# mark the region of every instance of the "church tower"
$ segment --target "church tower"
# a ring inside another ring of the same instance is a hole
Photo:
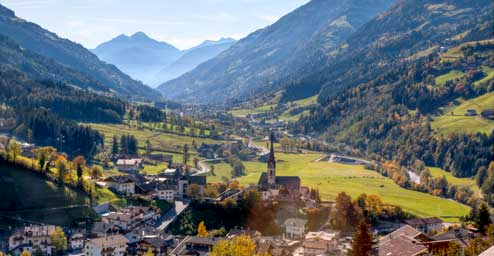
[[[274,135],[272,132],[270,136],[270,141],[271,143],[269,156],[268,163],[268,184],[271,185],[275,185],[276,183],[276,162],[274,152]]]

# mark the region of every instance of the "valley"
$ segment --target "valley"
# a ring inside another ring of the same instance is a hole
[[[494,7],[491,0],[312,0],[256,1],[222,2],[214,1],[180,2],[96,1],[72,8],[72,2],[13,3],[0,0],[0,213],[0,256],[65,255],[117,256],[125,255],[276,256],[352,255],[356,256],[483,255],[494,249]],[[58,10],[56,17],[39,14],[49,6]],[[66,20],[71,14],[81,21]],[[112,15],[101,11],[112,9]]]

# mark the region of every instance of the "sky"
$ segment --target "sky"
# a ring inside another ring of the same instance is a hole
[[[63,37],[79,43],[90,49],[121,34],[131,35],[136,32],[141,31],[158,40],[167,42],[180,49],[187,49],[199,44],[205,40],[216,40],[223,37],[241,38],[256,30],[272,24],[281,17],[309,1],[310,0],[0,0],[1,4],[15,11],[17,16],[37,24]]]

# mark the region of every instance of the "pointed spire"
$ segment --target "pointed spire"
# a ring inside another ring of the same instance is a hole
[[[274,139],[274,134],[275,133],[271,132],[270,137],[270,150],[268,162],[268,167],[273,166],[271,167],[275,167],[276,165],[275,155],[274,148],[274,143],[275,137]]]

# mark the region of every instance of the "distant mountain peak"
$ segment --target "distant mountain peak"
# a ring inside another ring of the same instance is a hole
[[[157,41],[151,38],[146,34],[143,32],[140,31],[135,33],[129,38],[136,40],[140,40],[145,41],[143,40],[148,40]]]
[[[0,15],[11,16],[15,16],[15,12],[11,10],[0,4]]]

